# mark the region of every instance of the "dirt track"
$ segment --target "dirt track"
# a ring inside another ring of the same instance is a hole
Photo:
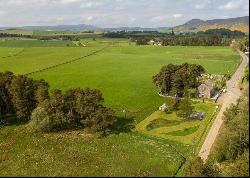
[[[202,159],[205,162],[210,152],[212,146],[219,132],[219,130],[223,122],[223,114],[227,107],[228,108],[231,104],[235,104],[240,97],[241,96],[241,92],[239,88],[237,87],[242,78],[244,74],[244,70],[247,65],[249,61],[249,59],[243,52],[239,51],[238,51],[242,58],[242,61],[240,65],[237,70],[232,77],[227,83],[227,92],[222,94],[218,100],[217,103],[221,105],[221,109],[216,117],[216,118],[205,140],[199,153],[199,155]]]

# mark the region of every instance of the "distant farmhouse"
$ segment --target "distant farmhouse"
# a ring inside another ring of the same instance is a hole
[[[162,43],[154,40],[151,40],[147,43],[150,45],[158,46],[162,46]]]
[[[205,98],[209,98],[209,99],[213,97],[214,96],[216,91],[215,86],[212,80],[206,80],[205,82],[198,87],[198,97]]]

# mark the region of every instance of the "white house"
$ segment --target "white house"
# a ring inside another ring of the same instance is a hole
[[[159,107],[160,112],[161,111],[165,111],[168,107],[165,103],[163,105]]]

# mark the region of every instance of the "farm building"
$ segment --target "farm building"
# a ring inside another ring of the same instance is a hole
[[[198,87],[198,97],[211,98],[214,96],[216,89],[215,91],[215,86],[213,82],[211,81],[213,80],[206,80],[205,82]]]
[[[148,43],[149,45],[153,45],[157,43],[153,40],[150,40]]]
[[[156,40],[151,40],[147,43],[150,45],[158,46],[162,46],[161,42],[155,41]]]

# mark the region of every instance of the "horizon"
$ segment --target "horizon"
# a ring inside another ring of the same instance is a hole
[[[192,19],[210,20],[215,19],[224,19],[249,16],[249,4],[248,0],[205,0],[201,2],[198,0],[184,0],[180,1],[164,0],[139,0],[135,1],[129,0],[8,0],[10,1],[0,0],[0,15],[1,27],[12,27],[35,26],[47,26],[70,25],[86,24],[102,28],[138,27],[145,28],[173,27],[187,22]],[[30,9],[34,9],[31,12]]]
[[[43,27],[47,27],[45,26],[49,27],[62,26],[71,26],[84,25],[91,26],[99,28],[104,28],[102,29],[109,28],[172,28],[176,26],[165,26],[151,27],[132,26],[125,26],[109,27],[104,27],[98,26],[91,24],[87,24],[81,23],[83,24],[66,24],[50,25],[42,25],[40,26]],[[245,17],[250,17],[248,16],[242,16],[238,17],[222,18],[208,19],[204,19],[194,18],[189,20],[185,22],[186,23],[192,20],[196,19],[204,21],[214,20],[231,19]],[[41,25],[24,25],[25,26],[0,26],[0,28],[14,28],[31,27],[37,27]],[[184,23],[182,24],[178,24],[180,25],[183,25]],[[177,26],[179,25],[175,25]]]

